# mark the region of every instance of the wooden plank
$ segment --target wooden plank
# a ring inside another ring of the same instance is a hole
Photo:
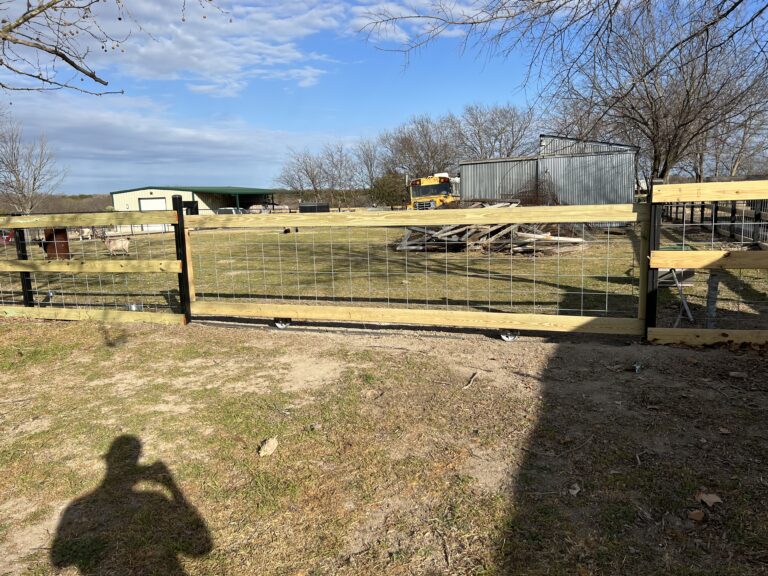
[[[67,214],[45,214],[21,216],[0,216],[0,228],[11,229],[25,228],[74,227],[108,226],[113,225],[169,224],[176,224],[178,220],[176,211],[148,211],[144,212],[111,212]]]
[[[59,320],[85,320],[89,321],[131,323],[135,322],[169,324],[184,324],[184,316],[180,314],[152,312],[136,312],[107,309],[63,308],[47,307],[0,306],[0,318],[21,318]]]
[[[436,226],[472,224],[477,225],[528,223],[632,222],[644,218],[648,211],[648,204],[610,204],[604,205],[517,207],[493,209],[454,209],[398,211],[385,212],[381,211],[332,213],[215,215],[190,216],[185,218],[185,224],[191,228],[282,228],[307,226],[316,227],[375,227],[398,226]]]
[[[696,346],[724,343],[743,344],[768,344],[768,330],[739,330],[664,328],[648,328],[648,340],[653,343],[660,344],[684,344]]]
[[[28,260],[24,261],[12,260],[10,261],[0,261],[0,272],[26,272],[49,273],[170,273],[177,274],[181,272],[181,261],[175,260],[93,260],[89,261],[81,260]]]
[[[680,269],[684,268],[705,269],[759,269],[768,268],[768,252],[761,250],[744,251],[652,251],[650,267],[655,268],[675,268]]]
[[[653,195],[653,203],[660,203],[747,200],[758,200],[768,198],[768,180],[761,180],[757,181],[723,182],[677,184],[667,184],[654,186]]]
[[[323,306],[298,304],[238,303],[199,300],[192,303],[192,315],[234,316],[272,318],[290,318],[296,320],[306,320],[442,326],[489,329],[516,329],[536,331],[576,332],[641,336],[644,332],[644,325],[640,320],[628,318],[609,318],[559,315],[502,313],[471,311],[457,311],[345,306]]]

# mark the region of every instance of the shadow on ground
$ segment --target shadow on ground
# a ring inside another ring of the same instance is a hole
[[[193,505],[187,501],[167,466],[161,460],[149,465],[140,465],[141,441],[134,436],[124,435],[116,438],[104,458],[107,469],[103,481],[95,490],[71,502],[62,514],[50,552],[50,561],[55,568],[77,567],[82,575],[98,576],[118,573],[180,575],[186,574],[179,560],[179,555],[198,557],[210,553],[213,545],[209,530]]]
[[[509,480],[511,506],[503,535],[497,543],[496,573],[512,575],[683,574],[730,575],[765,574],[768,569],[768,448],[765,415],[768,404],[765,356],[754,353],[735,353],[724,350],[689,350],[635,345],[629,346],[567,342],[558,346],[542,376],[542,396],[537,424],[529,438],[522,463]],[[717,495],[723,502],[709,506],[699,500],[701,494]]]

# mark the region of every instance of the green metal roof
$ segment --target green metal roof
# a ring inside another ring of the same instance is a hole
[[[281,192],[284,190],[278,189],[250,188],[244,187],[228,187],[188,186],[145,186],[145,187],[121,190],[110,192],[111,195],[122,193],[153,189],[156,190],[179,191],[185,191],[195,193],[203,193],[240,196],[243,195],[257,195],[266,196]]]

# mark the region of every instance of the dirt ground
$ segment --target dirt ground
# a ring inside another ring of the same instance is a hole
[[[486,334],[297,326],[281,332],[261,325],[120,326],[98,324],[0,321],[0,470],[0,574],[487,574],[597,575],[602,574],[748,575],[768,574],[768,359],[763,351],[653,347],[623,338],[525,336],[510,344]],[[259,447],[270,437],[278,440],[275,452],[260,457]]]

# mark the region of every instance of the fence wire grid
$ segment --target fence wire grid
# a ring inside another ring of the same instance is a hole
[[[406,308],[620,317],[635,317],[638,304],[639,269],[636,256],[639,248],[639,227],[594,227],[584,224],[532,225],[537,231],[563,240],[534,240],[526,244],[524,250],[507,236],[493,239],[494,226],[488,226],[489,235],[474,242],[456,241],[456,236],[430,241],[425,247],[411,240],[428,230],[423,227],[311,227],[268,229],[212,229],[191,231],[191,246],[196,298],[201,301],[330,304]]]
[[[768,329],[768,269],[737,269],[715,270],[693,269],[675,270],[676,282],[669,269],[659,270],[660,284],[657,323],[662,327],[742,329]],[[663,208],[660,249],[680,251],[710,250],[749,251],[768,248],[768,200],[757,201],[697,202],[665,204]]]
[[[80,308],[174,312],[180,312],[178,280],[176,275],[153,273],[76,273],[30,272],[31,292],[36,306],[67,308]],[[113,259],[130,260],[176,260],[175,240],[173,233],[145,233],[118,237],[113,229],[96,227],[90,230],[90,235],[80,236],[81,228],[68,230],[68,241],[56,240],[48,243],[51,251],[67,254],[73,259],[91,262]],[[24,302],[20,272],[2,272],[0,276],[0,305],[13,306],[22,306]],[[27,258],[32,261],[47,260],[42,243],[44,236],[42,230],[28,228],[25,232]],[[18,256],[15,240],[6,236],[0,247],[0,260],[17,260]],[[127,251],[118,250],[111,254],[103,238],[128,239]]]

